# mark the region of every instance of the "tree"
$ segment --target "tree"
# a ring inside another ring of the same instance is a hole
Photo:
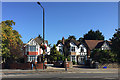
[[[51,53],[49,57],[50,61],[64,61],[64,55],[61,55],[59,51],[57,51],[56,45],[53,45],[52,49],[51,47],[51,52],[49,53]]]
[[[2,37],[2,43],[1,48],[2,46],[2,51],[1,56],[2,54],[2,59],[5,59],[5,61],[15,61],[13,60],[17,59],[22,56],[22,47],[23,43],[21,39],[20,40],[21,36],[22,35],[18,34],[20,33],[15,30],[13,30],[12,26],[16,24],[15,23],[13,20],[5,20],[7,21],[2,21],[2,32],[0,36],[1,39]]]
[[[84,35],[84,39],[87,40],[104,40],[104,36],[101,34],[103,33],[98,30],[96,31],[91,30],[89,31],[88,32],[88,33]]]
[[[110,39],[112,43],[112,47],[111,45],[112,51],[113,51],[117,54],[117,58],[119,63],[120,63],[120,28],[119,28],[115,30],[117,31],[116,32],[113,36],[112,39]]]
[[[114,63],[112,62],[117,62],[117,58],[116,60],[117,55],[110,50],[106,50],[94,49],[90,56],[94,61],[97,61],[101,63],[112,63],[110,62]]]

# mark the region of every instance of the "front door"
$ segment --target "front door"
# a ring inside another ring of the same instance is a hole
[[[78,64],[84,64],[84,63],[85,59],[84,61],[85,57],[81,56],[82,57],[78,57]]]

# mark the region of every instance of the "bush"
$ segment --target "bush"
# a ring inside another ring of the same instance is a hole
[[[78,64],[74,61],[72,61],[74,66],[76,64]]]
[[[91,58],[95,61],[96,61],[100,63],[110,63],[117,62],[117,55],[112,52],[109,50],[102,50],[97,49],[93,50],[93,51],[90,56],[91,56]]]
[[[24,57],[22,57],[16,60],[16,61],[20,63],[25,63]]]
[[[70,56],[68,56],[67,59],[67,61],[70,61]]]

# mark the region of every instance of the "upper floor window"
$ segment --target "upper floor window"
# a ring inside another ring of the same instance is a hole
[[[36,51],[36,46],[28,46],[30,47],[29,50],[29,51],[34,52]]]
[[[84,52],[84,50],[82,46],[80,51],[83,52]]]
[[[62,48],[63,50],[62,46],[59,46],[59,52],[62,52]]]
[[[75,52],[75,47],[71,47],[71,51],[74,52]]]

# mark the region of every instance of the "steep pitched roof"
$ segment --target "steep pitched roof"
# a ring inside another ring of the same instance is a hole
[[[85,46],[83,47],[87,47],[87,44],[80,42],[79,41],[78,48],[81,44]]]
[[[99,42],[96,46],[95,48],[99,48],[103,45],[105,41],[101,41],[103,42]]]
[[[89,48],[91,50],[92,50],[98,45],[99,45],[99,46],[103,44],[104,40],[85,40],[85,42]],[[100,44],[98,44],[98,43],[99,43]]]
[[[39,37],[36,37],[34,40],[40,45],[43,43],[43,39]],[[48,41],[46,40],[44,40],[45,44],[46,42],[48,46]]]
[[[78,46],[82,44],[86,47],[88,46],[84,43],[82,43],[72,38],[73,39],[65,39],[65,46],[69,44],[71,42],[72,42],[78,47],[80,47]],[[59,43],[60,45],[60,43],[63,44],[62,41],[63,40],[59,40],[56,45],[57,47]]]
[[[59,40],[56,45],[57,47],[60,43],[63,44],[62,41],[63,40]]]
[[[37,37],[34,39],[33,38],[28,41],[28,43],[24,44],[24,48],[27,44],[28,45],[29,42],[33,40],[34,40],[40,45],[43,43],[43,39],[39,37]],[[48,41],[46,39],[44,42],[47,43],[47,47],[48,45]],[[50,47],[50,46],[49,45],[49,47]]]
[[[71,43],[69,42],[73,42],[77,47],[79,43],[79,42],[72,38],[73,39],[69,39],[65,40],[65,45]]]
[[[43,39],[38,37],[37,36],[34,40],[35,40],[40,46],[42,42],[43,44]]]

